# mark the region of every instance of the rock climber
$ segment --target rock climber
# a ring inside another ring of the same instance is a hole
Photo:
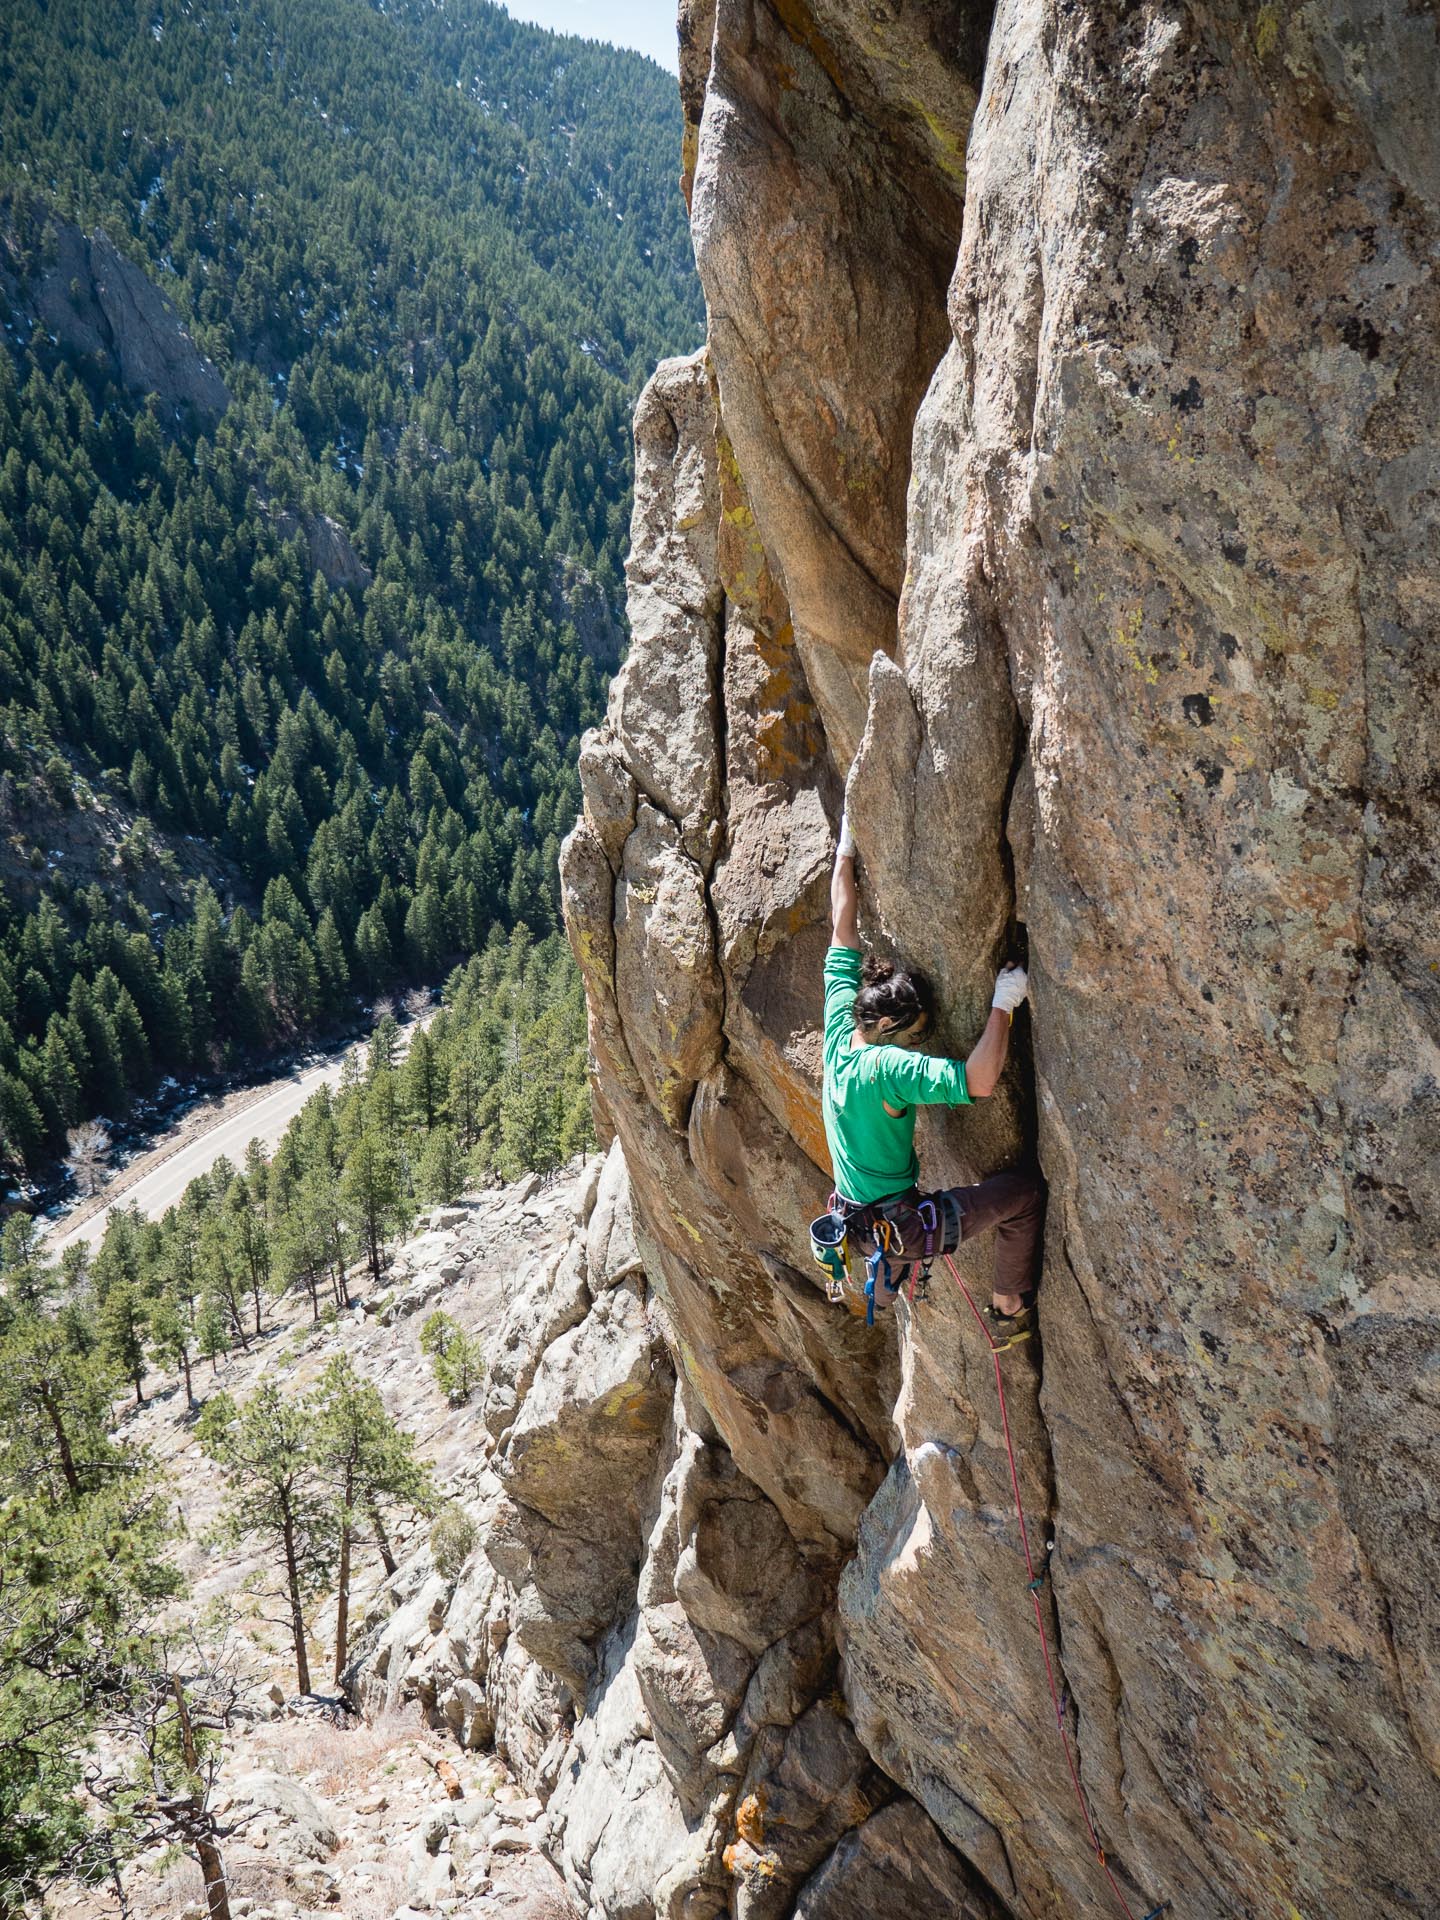
[[[1007,1349],[1029,1338],[1035,1326],[1035,1289],[1045,1186],[1037,1173],[1003,1172],[974,1185],[921,1194],[914,1136],[916,1106],[968,1104],[993,1092],[1006,1062],[1013,1015],[1029,993],[1027,973],[1017,964],[1000,969],[985,1030],[966,1060],[944,1059],[918,1051],[932,1023],[931,996],[922,976],[860,953],[854,838],[844,816],[831,882],[832,940],[824,965],[823,1115],[835,1182],[830,1218],[867,1260],[871,1306],[882,1305],[884,1288],[875,1285],[875,1265],[883,1270],[889,1291],[899,1290],[893,1275],[994,1230],[996,1237],[992,1299],[985,1316],[994,1346]]]

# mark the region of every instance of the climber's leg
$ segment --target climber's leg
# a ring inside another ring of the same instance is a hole
[[[1043,1227],[1045,1187],[1037,1172],[1013,1171],[996,1175],[973,1186],[947,1190],[959,1209],[960,1243],[968,1244],[992,1229],[996,1235],[992,1303],[998,1315],[1012,1317],[1028,1309],[1036,1287],[1041,1232]]]

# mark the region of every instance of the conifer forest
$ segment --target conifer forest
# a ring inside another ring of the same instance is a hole
[[[498,926],[544,936],[557,925],[556,849],[579,805],[574,748],[621,653],[632,403],[655,359],[697,343],[702,319],[676,178],[678,110],[672,81],[639,57],[521,27],[497,8],[318,0],[168,6],[21,3],[0,24],[6,134],[0,160],[0,906],[0,1153],[12,1181],[52,1167],[77,1122],[118,1119],[168,1077],[230,1068],[334,1028],[380,993],[440,979]],[[177,368],[96,312],[92,281],[138,269],[184,324],[194,365]]]
[[[338,1363],[308,1398],[274,1388],[238,1407],[220,1390],[223,1360],[265,1338],[282,1299],[318,1328],[373,1286],[417,1213],[483,1181],[557,1166],[591,1144],[583,990],[558,925],[557,847],[580,806],[575,751],[623,654],[633,403],[655,360],[696,346],[704,324],[677,180],[680,120],[674,81],[640,56],[523,27],[485,0],[450,9],[408,0],[15,0],[0,21],[0,1177],[0,1915],[26,1911],[58,1878],[100,1886],[158,1832],[206,1863],[204,1796],[224,1715],[166,1638],[185,1607],[166,1475],[115,1423],[161,1376],[226,1486],[228,1539],[304,1539],[287,1564],[296,1619],[320,1585],[348,1593],[348,1569],[393,1502],[424,1515],[437,1505],[426,1467],[367,1386]],[[110,1134],[160,1111],[167,1089],[220,1082],[369,1028],[338,1089],[313,1098],[274,1153],[218,1163],[158,1220],[119,1206],[97,1247],[49,1248],[35,1214]],[[477,1345],[439,1314],[418,1364],[461,1400],[484,1367]],[[132,1756],[107,1793],[85,1771],[102,1730]]]

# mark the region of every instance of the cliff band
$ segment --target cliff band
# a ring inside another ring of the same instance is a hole
[[[508,1527],[489,1559],[517,1596],[506,1626],[547,1674],[552,1810],[569,1881],[606,1920],[1092,1915],[1115,1910],[1065,1769],[1028,1602],[989,1358],[949,1277],[873,1332],[825,1300],[804,1236],[827,1191],[817,1038],[833,832],[850,764],[869,939],[933,974],[952,1051],[979,1032],[994,967],[1023,931],[1035,988],[1005,1085],[983,1108],[933,1120],[920,1145],[930,1183],[977,1177],[1035,1151],[1050,1183],[1040,1360],[1008,1367],[1010,1414],[1033,1536],[1055,1540],[1044,1604],[1082,1777],[1110,1868],[1137,1917],[1163,1900],[1187,1920],[1368,1920],[1435,1913],[1440,1812],[1440,1344],[1437,1340],[1437,687],[1440,155],[1435,12],[1366,0],[1127,6],[1003,0],[997,12],[924,0],[687,0],[681,19],[686,184],[710,323],[705,352],[659,368],[637,409],[630,653],[582,761],[586,808],[562,858],[568,929],[587,981],[599,1114],[616,1143],[572,1286],[555,1270],[539,1372],[486,1389]]]

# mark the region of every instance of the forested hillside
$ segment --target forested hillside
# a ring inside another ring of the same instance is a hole
[[[557,839],[576,810],[575,738],[596,717],[621,644],[631,401],[656,357],[694,345],[702,324],[675,178],[679,120],[672,81],[644,60],[518,26],[499,10],[307,0],[141,9],[112,0],[21,3],[0,19],[0,310],[8,351],[0,353],[0,1118],[6,1168],[34,1174],[85,1115],[116,1115],[164,1074],[224,1066],[343,1018],[362,995],[441,976],[496,925],[553,928]]]
[[[0,1920],[12,1920],[57,1875],[94,1885],[154,1840],[191,1842],[205,1829],[186,1811],[196,1780],[168,1754],[170,1797],[139,1776],[77,1794],[97,1725],[132,1758],[158,1736],[170,1682],[156,1695],[154,1677],[174,1660],[177,1614],[166,1605],[183,1593],[173,1487],[133,1432],[116,1432],[118,1401],[172,1385],[181,1423],[209,1400],[199,1435],[220,1462],[234,1466],[226,1436],[235,1408],[219,1387],[223,1359],[268,1350],[266,1391],[250,1404],[273,1411],[294,1351],[274,1342],[278,1316],[332,1327],[363,1293],[377,1313],[396,1244],[428,1203],[450,1203],[479,1180],[554,1168],[592,1144],[583,991],[562,935],[534,942],[523,926],[505,940],[497,933],[451,977],[434,1018],[402,1034],[392,1016],[377,1022],[363,1058],[352,1052],[339,1088],[315,1093],[269,1158],[254,1141],[240,1168],[220,1159],[158,1220],[117,1208],[93,1260],[83,1239],[70,1242],[57,1262],[28,1212],[13,1210],[0,1237],[0,1832]],[[286,1427],[281,1473],[302,1475],[306,1505],[305,1601],[349,1579],[331,1552],[350,1512],[343,1486],[317,1482],[313,1404]],[[425,1370],[462,1399],[484,1364],[483,1352],[442,1313],[428,1324]],[[407,1461],[409,1443],[371,1403],[386,1459]],[[222,1508],[233,1535],[245,1533],[243,1487],[231,1486]],[[303,1630],[296,1641],[301,1689],[309,1688]],[[223,1712],[211,1727],[211,1754],[222,1749]],[[225,1637],[212,1621],[201,1637],[210,1648]]]

